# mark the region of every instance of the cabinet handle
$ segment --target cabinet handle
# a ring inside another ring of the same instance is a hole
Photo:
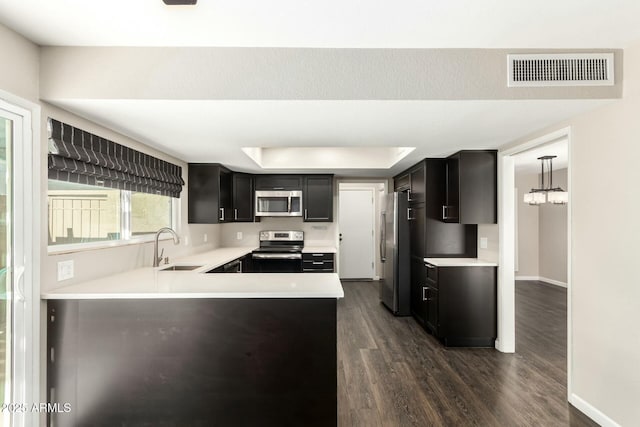
[[[423,301],[430,301],[431,299],[426,296],[426,294],[430,288],[428,287],[429,286],[421,288],[423,289],[423,293],[422,297]]]
[[[304,209],[304,219],[307,219],[307,209]]]
[[[325,263],[323,262],[319,262],[313,261],[312,264],[315,265],[322,265]]]
[[[315,257],[321,257],[325,255],[322,253],[312,253],[314,254],[310,254]]]
[[[234,220],[237,220],[238,218],[238,210],[236,209],[234,209]]]
[[[413,209],[411,208],[407,208],[407,220],[414,220],[415,218],[411,216],[411,213]]]
[[[220,219],[218,220],[223,221],[225,220],[224,212],[224,208],[219,208],[220,212]]]
[[[284,187],[273,187],[273,190],[284,190]]]
[[[411,189],[408,189],[407,192],[407,200],[410,202],[414,200],[411,197]]]

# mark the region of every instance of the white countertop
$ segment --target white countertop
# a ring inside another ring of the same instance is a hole
[[[497,263],[483,260],[476,258],[424,258],[424,261],[435,266],[442,267],[452,267],[475,266],[489,266],[496,267],[499,265]]]
[[[205,272],[250,253],[256,247],[240,247],[238,248],[222,248],[181,258],[177,262],[156,268],[147,267],[59,288],[42,293],[41,299],[154,299],[177,298],[343,298],[344,294],[338,275],[334,273],[205,273]],[[200,268],[190,271],[160,271],[172,265],[201,265]]]
[[[336,247],[332,246],[304,246],[302,252],[303,253],[335,253],[337,252]]]

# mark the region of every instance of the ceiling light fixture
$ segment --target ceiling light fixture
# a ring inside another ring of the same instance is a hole
[[[553,177],[552,160],[558,156],[543,156],[538,158],[541,162],[541,184],[539,188],[534,188],[528,193],[524,195],[524,202],[530,205],[538,205],[547,202],[554,204],[568,204],[568,192],[564,191],[561,187],[553,187]],[[548,184],[545,188],[545,164],[547,165]]]
[[[197,0],[163,0],[163,2],[167,5],[195,5],[197,2]]]

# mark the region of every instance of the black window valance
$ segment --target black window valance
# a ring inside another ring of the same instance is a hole
[[[74,127],[49,118],[49,136],[48,175],[50,179],[89,185],[98,185],[106,187],[155,194],[159,194],[179,198],[184,184],[181,167]]]

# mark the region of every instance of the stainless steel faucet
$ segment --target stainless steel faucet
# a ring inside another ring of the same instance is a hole
[[[179,244],[180,240],[179,237],[173,229],[168,227],[163,227],[157,231],[155,235],[154,246],[154,258],[153,267],[158,267],[160,262],[162,258],[158,256],[158,248],[159,236],[164,232],[170,232],[173,236],[173,240],[175,245]]]

